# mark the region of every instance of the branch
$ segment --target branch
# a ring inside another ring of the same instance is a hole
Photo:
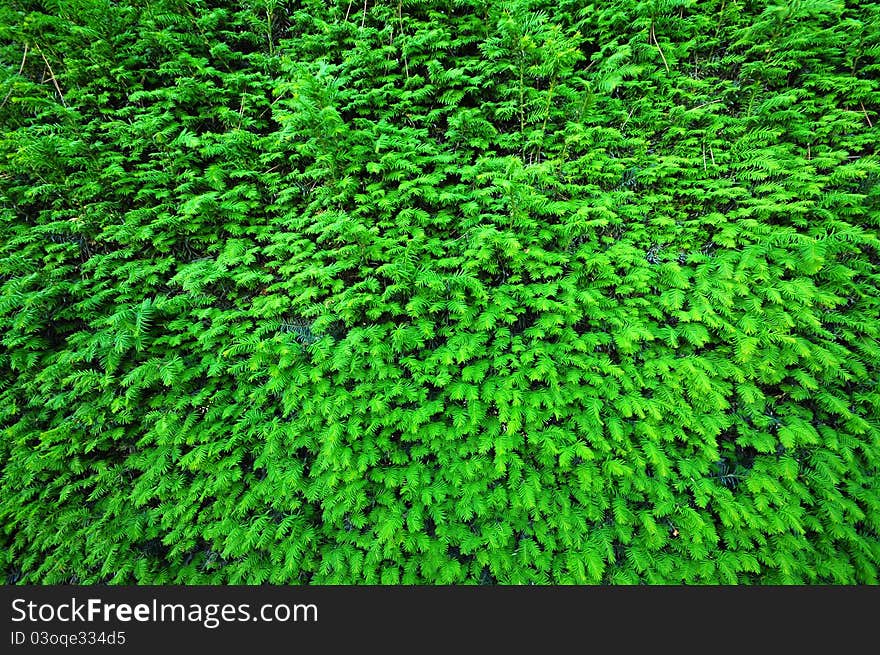
[[[29,46],[26,42],[24,50],[22,61],[20,67],[18,71],[18,75],[21,75],[23,71],[26,62],[26,58],[28,53]]]
[[[652,39],[659,52],[662,59],[667,72],[667,73],[671,72],[661,47],[658,42],[655,33],[653,20],[652,22],[650,30],[650,35]]]
[[[55,76],[55,74],[48,60],[45,55],[42,51],[38,44],[35,45],[47,67],[49,71],[51,76],[51,80],[55,88],[59,95],[62,105],[66,108],[67,106],[63,94]]]
[[[723,101],[719,99],[709,101],[696,106],[691,108],[685,111],[694,111],[701,108],[709,105],[719,103]]]
[[[29,48],[29,46],[26,42],[24,49],[23,56],[20,67],[18,71],[18,75],[22,74],[26,61],[27,56]],[[12,93],[13,88],[10,88],[9,92],[8,92],[0,105],[0,109],[5,105]]]

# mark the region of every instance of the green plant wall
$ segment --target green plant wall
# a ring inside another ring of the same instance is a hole
[[[830,0],[752,1],[365,1],[9,0],[0,6],[0,564],[7,583],[246,584],[877,583],[880,560],[880,168],[880,3]]]

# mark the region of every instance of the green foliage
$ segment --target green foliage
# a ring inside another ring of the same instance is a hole
[[[0,5],[0,566],[9,583],[614,583],[877,583],[880,558],[880,173],[880,3],[831,0],[580,2],[431,0],[372,2],[13,0]]]

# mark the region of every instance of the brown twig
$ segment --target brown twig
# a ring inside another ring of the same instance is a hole
[[[21,75],[23,71],[26,62],[26,58],[28,53],[29,47],[29,46],[26,42],[24,50],[22,61],[20,67],[18,71],[18,75]]]
[[[47,67],[49,72],[51,76],[51,80],[55,88],[59,95],[61,102],[64,107],[67,107],[63,94],[55,76],[55,74],[48,60],[45,55],[42,51],[38,44],[35,45]]]
[[[860,102],[860,105],[868,123],[869,127],[873,128],[873,125],[870,119],[869,115],[864,106],[863,102]]]
[[[669,73],[670,69],[661,47],[660,47],[655,34],[654,23],[652,20],[650,31],[650,35],[656,47],[657,47],[664,64],[667,73]]]
[[[17,74],[20,75],[22,74],[26,61],[27,56],[29,48],[29,46],[26,42],[24,49],[23,56],[20,67]],[[0,104],[0,109],[5,105],[12,93],[12,87],[6,95],[3,100]]]

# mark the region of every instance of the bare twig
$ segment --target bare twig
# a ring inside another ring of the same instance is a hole
[[[35,45],[47,67],[49,72],[51,76],[51,80],[55,88],[58,93],[63,106],[67,107],[62,91],[58,83],[54,72],[48,60],[45,55],[42,51],[38,44]]]
[[[657,40],[655,33],[654,24],[652,20],[650,31],[650,35],[653,41],[659,52],[664,64],[667,73],[669,73],[670,69],[664,54]]]
[[[29,46],[26,42],[24,50],[22,61],[20,67],[18,71],[18,75],[21,75],[23,71],[25,65],[28,52],[29,48]]]
[[[863,101],[859,103],[868,123],[869,127],[873,128],[873,125],[870,119],[869,115],[864,106]]]
[[[267,38],[270,56],[274,54],[274,48],[272,36],[272,25],[274,17],[274,6],[270,9],[267,5],[266,11],[267,19]]]
[[[405,69],[406,80],[409,81],[410,75],[408,64],[408,59],[405,50],[405,44],[401,42],[400,50],[404,61]],[[398,19],[400,28],[400,32],[401,36],[404,36],[404,26],[402,18],[402,0],[398,4]]]
[[[726,0],[723,0],[718,15],[719,17],[712,40],[712,48],[707,59],[709,62],[714,57],[718,34],[723,20],[723,13],[726,6]]]
[[[364,5],[362,17],[361,29],[363,29],[364,28],[367,10],[367,0],[364,0]]]
[[[715,100],[709,101],[696,106],[689,109],[686,111],[693,111],[709,105],[719,103],[723,101],[719,99]]]
[[[545,109],[545,116],[541,128],[540,144],[538,145],[537,156],[538,162],[540,162],[541,153],[543,146],[543,141],[546,134],[546,129],[548,121],[554,89],[557,79],[558,74],[554,74],[549,87],[547,101]]]
[[[18,71],[18,75],[22,74],[26,61],[27,56],[29,48],[29,46],[26,42],[24,49],[23,56],[20,67]],[[12,93],[12,87],[6,95],[3,100],[0,104],[0,109],[5,105]]]

